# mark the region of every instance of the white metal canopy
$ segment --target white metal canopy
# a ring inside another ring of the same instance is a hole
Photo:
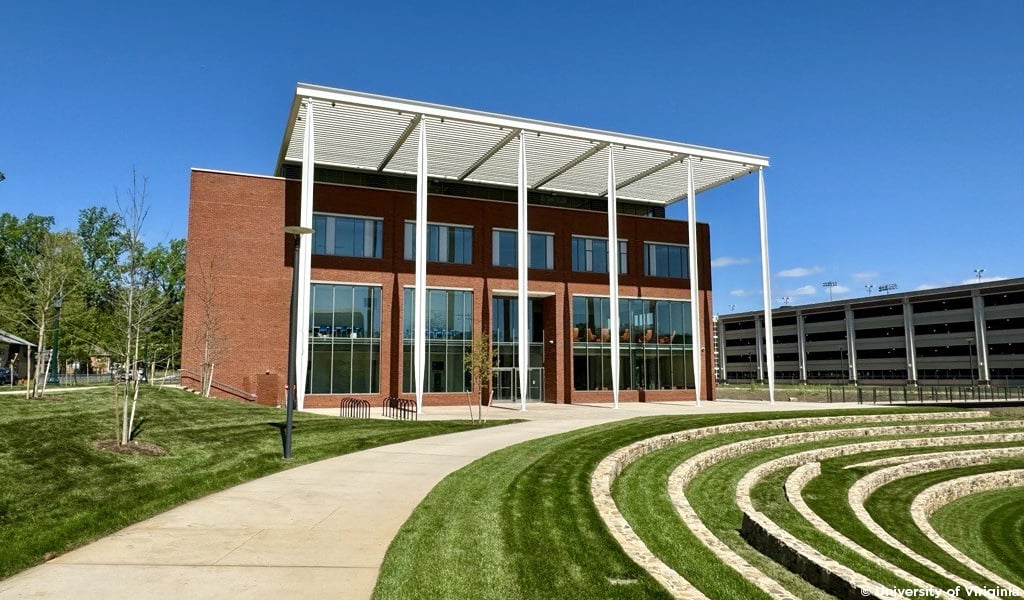
[[[314,164],[361,171],[415,176],[416,182],[416,255],[414,301],[414,368],[417,410],[421,410],[424,390],[427,265],[426,259],[428,179],[436,179],[515,188],[518,192],[518,300],[522,308],[530,295],[528,273],[528,192],[532,190],[608,199],[608,248],[617,248],[617,203],[619,199],[662,206],[688,198],[690,295],[694,346],[692,364],[697,405],[702,397],[703,338],[700,327],[703,302],[699,298],[695,200],[697,194],[745,175],[758,172],[763,284],[766,318],[770,322],[766,211],[763,177],[767,157],[469,110],[299,83],[276,167],[280,175],[286,162],[302,164],[300,226],[312,227]],[[308,321],[308,289],[310,282],[310,244],[300,245],[299,278],[299,322]],[[519,310],[520,400],[525,411],[527,395],[526,375],[529,364],[526,311]],[[304,382],[307,362],[308,328],[296,327],[297,371]],[[610,341],[614,406],[619,400],[619,337],[613,334]],[[609,297],[613,306],[618,305],[618,252],[608,255]],[[768,329],[769,395],[774,402],[773,348]],[[618,311],[611,311],[609,330],[618,331]],[[304,402],[303,384],[296,391],[300,409]]]
[[[306,110],[305,99],[314,107],[315,164],[364,171],[416,176],[420,123],[427,121],[428,178],[514,188],[518,186],[519,132],[529,135],[526,170],[529,190],[599,197],[607,196],[608,145],[615,145],[617,199],[663,205],[685,198],[688,184],[686,157],[693,156],[694,192],[700,193],[768,165],[768,158],[756,155],[469,110],[307,84],[298,84],[277,164],[279,172],[283,163],[302,163]]]

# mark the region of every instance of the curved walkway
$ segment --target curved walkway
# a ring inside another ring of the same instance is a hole
[[[767,402],[717,401],[696,408],[692,402],[623,405],[616,411],[609,405],[531,405],[525,413],[497,406],[484,415],[489,419],[526,418],[525,423],[427,438],[362,451],[281,472],[190,502],[0,582],[0,600],[19,598],[109,598],[128,593],[134,600],[154,598],[235,598],[294,597],[369,598],[386,551],[394,535],[426,494],[446,475],[495,450],[532,439],[639,416],[832,409],[840,405],[788,402],[771,406]],[[465,419],[467,407],[426,408],[424,419]]]

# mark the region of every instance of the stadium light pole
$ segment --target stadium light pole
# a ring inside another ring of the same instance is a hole
[[[828,281],[821,284],[829,290],[830,301],[834,300],[833,299],[833,288],[838,286],[838,283],[835,281]]]
[[[288,363],[288,387],[286,397],[286,419],[284,441],[283,458],[287,460],[291,459],[292,437],[293,413],[296,402],[297,384],[296,347],[298,300],[298,291],[300,248],[302,236],[311,234],[315,231],[311,228],[298,226],[286,226],[281,229],[285,234],[294,236],[294,250],[292,288],[290,303],[290,315]]]
[[[895,283],[891,283],[878,286],[878,291],[883,292],[887,295],[889,291],[898,289],[898,285]]]
[[[980,283],[982,278],[982,274],[984,273],[986,269],[982,268],[976,268],[978,269],[974,269],[974,271],[977,276],[978,282]]]
[[[864,285],[868,295],[870,296],[874,287],[874,285],[873,284]]]

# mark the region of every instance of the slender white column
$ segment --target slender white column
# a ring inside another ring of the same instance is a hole
[[[310,324],[310,308],[311,256],[312,244],[308,241],[300,244],[299,255],[299,263],[292,267],[299,269],[299,277],[297,294],[296,333],[296,408],[301,410],[304,406],[305,387],[307,378]],[[312,228],[315,151],[314,128],[314,102],[310,99],[305,99],[305,131],[303,137],[303,155],[300,197],[300,226]]]
[[[856,359],[856,340],[855,315],[850,305],[846,305],[844,310],[845,314],[845,321],[847,336],[847,362],[846,366],[848,373],[848,382],[856,384],[858,380],[858,371]]]
[[[526,132],[520,132],[519,139],[518,188],[518,223],[517,246],[518,286],[518,306],[517,315],[519,367],[519,386],[521,410],[525,411],[528,393],[529,357],[529,345],[530,337],[528,329],[529,323],[528,274],[529,259],[527,166],[526,157]]]
[[[807,383],[808,375],[807,376],[806,342],[805,319],[801,309],[796,310],[798,349],[798,360],[799,378],[801,383]]]
[[[607,262],[609,275],[609,320],[608,327],[611,345],[611,369],[613,400],[613,406],[617,409],[619,404],[620,360],[619,303],[618,283],[619,261],[619,251],[617,231],[617,209],[614,146],[608,145],[608,258]]]
[[[916,358],[916,347],[914,331],[913,314],[913,309],[909,299],[905,295],[902,301],[904,324],[904,335],[906,350],[907,372],[907,383],[917,385],[918,381],[918,376]]]
[[[766,359],[770,401],[773,405],[775,401],[774,345],[771,309],[770,271],[769,260],[766,203],[763,167],[759,167],[758,172],[759,196],[759,215],[762,267],[762,282],[765,325],[765,339],[767,347]]]
[[[975,348],[977,352],[974,360],[977,362],[971,367],[977,369],[977,378],[980,383],[988,383],[990,379],[988,360],[986,328],[984,298],[980,295],[980,291],[976,289],[972,291],[973,312],[975,328]]]
[[[764,333],[762,325],[762,318],[755,316],[755,349],[757,356],[757,361],[756,380],[760,382],[765,380],[764,373],[764,359],[765,355],[764,348]]]
[[[693,363],[696,405],[700,407],[702,398],[703,341],[702,332],[700,328],[701,316],[701,309],[699,291],[698,249],[695,197],[695,192],[692,157],[687,157],[687,196],[688,218],[688,249],[691,307],[691,323]]]
[[[719,359],[719,381],[723,383],[728,383],[728,368],[727,349],[725,323],[719,318],[717,322],[718,341],[717,348],[717,355]]]
[[[417,163],[415,242],[414,335],[414,356],[413,364],[417,412],[422,413],[426,356],[425,347],[426,325],[426,274],[427,222],[427,179],[428,181],[426,119],[420,119]]]

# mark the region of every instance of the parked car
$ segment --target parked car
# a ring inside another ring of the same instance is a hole
[[[15,369],[4,367],[0,367],[0,385],[14,385],[20,378]]]
[[[147,371],[144,365],[140,363],[135,368],[131,369],[120,368],[115,371],[115,376],[118,380],[125,381],[132,381],[137,379],[141,382],[148,382]]]

